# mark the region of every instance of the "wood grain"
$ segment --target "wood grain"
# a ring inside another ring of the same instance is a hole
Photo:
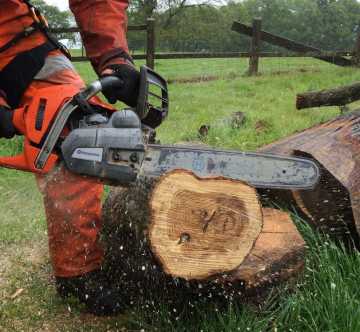
[[[186,171],[176,170],[162,177],[155,187],[150,203],[152,212],[149,235],[152,250],[160,261],[165,272],[175,277],[180,277],[187,280],[200,279],[206,279],[214,275],[230,271],[238,267],[250,251],[262,228],[262,211],[255,189],[242,182],[219,178],[198,178]]]

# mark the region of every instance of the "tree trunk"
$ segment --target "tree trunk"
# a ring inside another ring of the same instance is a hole
[[[315,107],[332,106],[342,106],[351,103],[360,99],[360,83],[356,83],[351,85],[341,87],[325,90],[308,92],[297,95],[296,106],[298,110]]]
[[[267,191],[263,193],[272,200],[286,202],[295,206],[302,215],[309,218],[313,225],[323,230],[335,238],[352,242],[359,245],[360,217],[360,143],[359,137],[360,131],[360,112],[357,111],[316,126],[271,144],[260,149],[261,152],[307,157],[313,159],[319,163],[322,171],[320,183],[312,190],[287,192]]]
[[[114,283],[126,289],[131,301],[138,299],[140,293],[143,300],[155,301],[153,296],[165,298],[172,303],[204,298],[243,298],[248,294],[262,295],[270,286],[297,276],[303,267],[304,242],[288,214],[274,209],[262,209],[255,189],[242,182],[219,178],[198,178],[187,171],[177,170],[167,174],[156,181],[143,181],[128,189],[116,189],[111,192],[104,207],[104,216],[105,224],[104,239],[107,246],[107,259]]]

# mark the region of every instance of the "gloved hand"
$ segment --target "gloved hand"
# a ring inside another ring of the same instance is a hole
[[[132,65],[128,64],[112,64],[107,67],[102,73],[102,77],[112,75],[116,76],[124,82],[124,86],[120,89],[113,89],[109,91],[103,92],[108,101],[112,104],[116,103],[117,100],[121,101],[131,107],[136,107],[138,99],[139,92],[140,78],[140,74]]]
[[[14,111],[10,109],[10,108],[6,106],[0,105],[0,138],[5,138],[9,139],[13,137],[17,134],[17,131],[13,124],[13,119]]]

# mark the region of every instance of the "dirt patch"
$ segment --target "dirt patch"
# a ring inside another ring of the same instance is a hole
[[[230,80],[247,76],[243,73],[236,73],[232,72],[227,75],[223,76],[217,75],[204,75],[185,78],[177,78],[168,80],[168,84],[184,84],[199,83],[203,83],[220,80]],[[301,73],[312,72],[314,73],[322,71],[320,69],[312,68],[296,68],[291,70],[285,70],[271,71],[267,74],[272,75],[284,75],[294,73]]]
[[[48,250],[47,245],[45,240],[41,240],[34,243],[24,244],[20,244],[12,245],[8,247],[0,247],[0,291],[0,297],[4,296],[3,292],[9,282],[7,276],[11,275],[15,270],[21,269],[25,269],[36,267],[41,265],[45,263],[48,259]]]
[[[271,129],[271,125],[268,121],[264,120],[258,120],[255,125],[255,132],[258,134],[264,133],[270,130]]]
[[[294,73],[305,73],[309,72],[313,73],[317,73],[321,72],[321,70],[317,68],[295,68],[297,69],[288,70],[284,70],[272,71],[271,70],[270,75],[282,75]]]
[[[224,76],[225,75],[204,75],[185,78],[181,78],[171,79],[168,80],[168,84],[178,84],[197,83],[203,83],[220,80],[231,80],[242,77],[245,75],[242,73],[238,73],[230,72],[230,73]]]
[[[223,78],[225,77],[215,76],[197,76],[199,77],[182,78],[174,79],[170,79],[168,80],[168,84],[175,84],[175,83],[179,84],[196,83],[200,83],[204,82],[215,81]]]
[[[1,251],[0,260],[0,298],[3,296],[2,291],[5,287],[6,281],[5,274],[11,267],[10,251],[5,249],[4,247],[0,247],[0,253]]]
[[[36,243],[32,243],[31,245],[23,247],[24,259],[27,262],[36,267],[37,266],[41,265],[47,262],[48,258],[48,246],[46,240],[42,240]]]

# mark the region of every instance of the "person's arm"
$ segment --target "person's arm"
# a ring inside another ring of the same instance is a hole
[[[70,8],[74,15],[77,23],[81,31],[82,38],[86,49],[87,55],[90,59],[95,71],[100,75],[109,65],[118,64],[124,64],[131,60],[129,53],[126,35],[127,31],[127,17],[126,12],[128,5],[128,0],[69,0]]]
[[[6,101],[4,93],[0,89],[0,138],[9,138],[7,139],[14,137],[17,132],[17,131],[13,123],[14,111],[10,109]]]
[[[115,90],[103,92],[110,103],[114,103],[119,100],[132,107],[137,106],[139,92],[140,78],[140,74],[133,65],[129,52],[126,35],[127,31],[127,18],[126,11],[128,7],[128,0],[69,0],[70,6],[81,32],[82,37],[86,50],[88,56],[95,70],[99,76],[113,75],[118,77],[124,82],[123,87]],[[152,122],[147,124],[152,127]]]

